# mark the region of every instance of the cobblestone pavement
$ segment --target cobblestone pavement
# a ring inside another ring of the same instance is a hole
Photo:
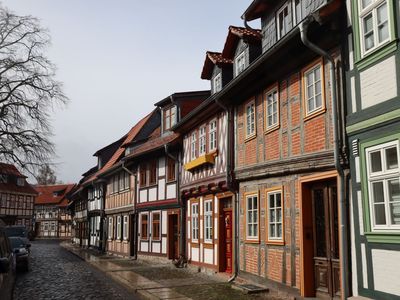
[[[32,242],[31,253],[31,271],[24,273],[18,273],[14,296],[14,300],[22,300],[27,299],[32,300],[57,299],[140,299],[138,295],[133,294],[104,274],[69,252],[60,246],[58,241],[39,240]]]

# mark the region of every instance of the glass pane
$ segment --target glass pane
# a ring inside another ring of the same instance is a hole
[[[256,211],[257,209],[257,205],[258,205],[257,201],[257,197],[253,197],[253,207]]]
[[[374,47],[374,35],[372,31],[371,33],[370,33],[366,35],[365,36],[365,49],[366,51]]]
[[[281,209],[277,209],[276,214],[277,212],[277,222],[282,222],[282,210]]]
[[[372,3],[372,0],[362,0],[362,8],[364,8],[368,6],[368,5]]]
[[[275,206],[274,195],[272,194],[273,195],[269,195],[269,206],[270,208],[274,208]]]
[[[389,201],[392,202],[399,201],[400,203],[400,183],[399,179],[393,179],[395,180],[391,180],[388,182],[389,186]]]
[[[371,31],[373,31],[373,20],[372,13],[370,14],[365,17],[364,17],[363,21],[364,25],[364,34],[366,34],[370,32]]]
[[[392,203],[391,205],[390,203],[390,207],[391,221],[392,225],[400,225],[400,203]]]
[[[386,166],[388,170],[395,169],[399,168],[398,167],[398,162],[397,149],[396,147],[392,147],[385,150],[386,158]]]
[[[275,222],[275,210],[273,209],[271,210],[270,211],[270,215],[269,222]]]
[[[313,80],[318,81],[320,80],[320,67],[317,67],[314,71],[314,73],[315,79]]]
[[[381,154],[381,152],[379,151],[374,152],[370,153],[371,171],[374,172],[378,172],[382,171]]]
[[[386,22],[378,26],[378,33],[379,41],[380,43],[388,39],[389,37],[388,22]]]
[[[247,200],[248,204],[247,208],[249,209],[247,210],[252,210],[253,208],[252,202],[252,198],[248,198]]]
[[[315,109],[314,100],[313,98],[309,99],[308,100],[308,111],[313,111]]]
[[[279,193],[275,195],[276,199],[276,207],[281,207],[282,206],[281,203],[281,194]]]
[[[253,228],[251,224],[249,224],[248,227],[248,234],[249,236],[253,236],[254,235],[252,229]]]
[[[277,237],[282,237],[282,224],[277,224]]]
[[[380,182],[375,182],[372,184],[373,200],[374,203],[383,203],[384,201],[384,196],[383,183],[382,181]]]
[[[315,93],[317,94],[321,94],[321,81],[317,81],[315,84]]]
[[[314,86],[309,86],[307,89],[307,98],[313,98],[314,96]]]
[[[306,76],[307,84],[307,86],[309,86],[313,84],[314,83],[313,76],[313,72],[309,72]]]
[[[317,109],[318,108],[322,107],[322,95],[320,94],[318,94],[315,99],[315,103]]]
[[[269,229],[269,236],[273,238],[274,237],[276,237],[275,230],[276,225],[274,224],[270,224]]]
[[[384,23],[388,20],[387,9],[387,5],[385,2],[384,4],[379,7],[378,6],[377,12],[378,24],[380,24]]]
[[[385,211],[385,207],[383,203],[381,204],[376,204],[374,205],[375,213],[375,224],[378,225],[385,225],[386,223]]]

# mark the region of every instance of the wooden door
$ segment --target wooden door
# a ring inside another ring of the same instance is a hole
[[[315,285],[315,292],[317,297],[324,298],[340,298],[340,272],[339,249],[338,226],[337,190],[335,183],[324,183],[326,184],[317,185],[312,188],[313,225],[314,245],[314,263]]]
[[[168,217],[168,258],[171,259],[178,259],[179,257],[179,229],[178,214],[170,214]]]
[[[232,241],[233,243],[232,234],[233,229],[232,218],[232,209],[224,209],[224,229],[225,249],[225,272],[230,273],[232,273]]]

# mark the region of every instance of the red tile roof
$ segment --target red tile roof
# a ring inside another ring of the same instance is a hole
[[[222,54],[225,58],[233,60],[238,42],[241,39],[245,40],[251,43],[257,43],[261,45],[261,40],[262,36],[261,34],[261,30],[255,29],[250,29],[242,27],[233,26],[229,26],[228,35],[223,49]]]
[[[62,206],[67,206],[68,200],[66,197],[69,192],[75,187],[75,184],[59,184],[55,185],[39,185],[35,187],[39,194],[35,200],[35,204],[50,204]]]
[[[26,176],[22,175],[14,165],[5,163],[0,163],[0,174],[13,175],[13,176],[22,177],[26,178]]]
[[[222,53],[206,51],[206,57],[201,75],[201,78],[204,79],[210,80],[211,78],[213,67],[216,65],[220,66],[229,65],[233,63],[233,61],[224,57],[223,57]]]
[[[7,183],[1,183],[0,181],[0,191],[4,191],[11,192],[29,194],[35,195],[38,193],[37,192],[26,180],[27,177],[20,173],[17,168],[13,165],[4,163],[0,163],[0,174],[4,174],[15,178],[8,178]],[[16,178],[23,178],[24,180],[24,185],[22,186],[17,185]]]

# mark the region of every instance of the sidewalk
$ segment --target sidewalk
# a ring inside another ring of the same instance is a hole
[[[208,299],[223,300],[227,299],[250,300],[275,299],[265,293],[257,294],[246,294],[239,290],[232,288],[232,284],[227,283],[226,278],[222,278],[218,276],[211,276],[203,273],[199,273],[190,268],[176,268],[171,262],[154,262],[145,259],[133,260],[104,254],[100,254],[93,250],[83,249],[73,245],[69,242],[63,242],[59,245],[81,258],[106,274],[132,291],[137,293],[146,299],[163,299],[185,300],[190,299],[199,300]]]

